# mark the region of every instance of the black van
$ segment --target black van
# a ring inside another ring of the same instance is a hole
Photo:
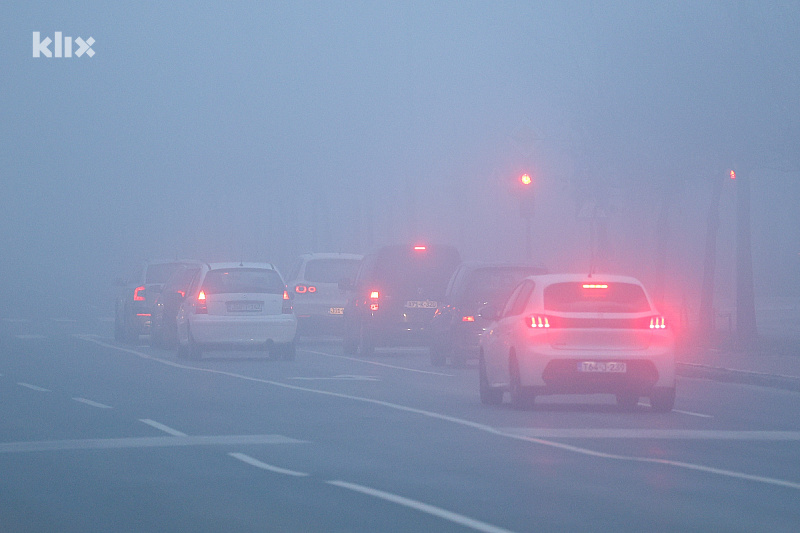
[[[386,346],[430,346],[430,322],[445,292],[449,278],[461,262],[460,255],[454,247],[446,245],[417,245],[386,246],[364,257],[355,280],[351,283],[345,280],[341,286],[349,291],[347,304],[344,310],[345,330],[343,344],[345,353],[371,355],[375,347]]]

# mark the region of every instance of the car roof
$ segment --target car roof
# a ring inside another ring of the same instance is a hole
[[[217,262],[213,263],[207,263],[209,270],[226,269],[248,268],[252,269],[255,268],[260,269],[277,270],[274,265],[270,263],[252,262]]]
[[[360,254],[347,253],[331,252],[310,252],[309,253],[305,253],[299,256],[305,260],[316,259],[348,259],[361,260],[364,256]]]
[[[579,273],[561,273],[557,274],[545,274],[529,276],[525,279],[531,279],[541,284],[550,285],[555,283],[568,282],[601,283],[606,282],[629,283],[642,286],[642,284],[638,279],[631,276],[612,274],[596,274],[591,275]]]
[[[547,272],[547,268],[540,264],[519,263],[507,262],[494,262],[470,260],[461,263],[461,268],[472,270],[476,270],[486,268],[527,268],[540,270],[542,275]]]

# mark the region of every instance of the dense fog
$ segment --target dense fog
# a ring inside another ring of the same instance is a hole
[[[663,287],[666,300],[696,311],[714,181],[724,180],[719,206],[717,294],[721,306],[731,305],[734,289],[737,185],[749,180],[752,205],[752,254],[757,298],[800,294],[800,10],[798,2],[400,2],[170,2],[166,3],[20,2],[4,6],[0,25],[2,213],[0,273],[11,294],[32,290],[111,309],[112,282],[149,258],[274,261],[285,271],[296,254],[309,251],[365,252],[383,244],[418,241],[455,244],[465,259],[526,260],[518,178],[525,171],[533,177],[535,212],[532,222],[533,260],[555,271],[588,271],[595,223],[595,256],[601,271],[631,274]],[[33,57],[30,38],[37,32],[94,39],[94,57]]]

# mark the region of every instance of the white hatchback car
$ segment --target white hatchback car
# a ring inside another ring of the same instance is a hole
[[[617,402],[623,409],[634,409],[641,396],[648,396],[653,410],[665,413],[673,409],[675,398],[675,340],[662,315],[655,309],[642,284],[633,277],[611,275],[552,274],[527,277],[518,284],[502,309],[483,308],[481,312],[493,321],[480,339],[479,384],[481,401],[486,404],[502,404],[504,391],[509,391],[513,406],[520,408],[531,407],[537,395],[610,393],[616,395]]]
[[[341,333],[343,328],[343,314],[348,294],[338,286],[343,280],[352,283],[356,276],[363,256],[358,254],[338,253],[308,253],[300,256],[296,261],[287,279],[288,289],[293,295],[294,312],[297,317],[300,334],[333,333]]]
[[[177,315],[178,356],[199,359],[204,349],[232,349],[237,350],[258,349],[270,351],[270,355],[288,359],[294,359],[297,323],[288,293],[281,275],[273,265],[266,263],[212,263],[203,265],[186,294]]]

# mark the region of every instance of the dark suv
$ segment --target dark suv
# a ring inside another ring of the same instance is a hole
[[[445,245],[396,245],[381,248],[376,253],[364,256],[354,283],[343,282],[342,287],[349,291],[347,303],[344,310],[345,328],[343,346],[346,353],[372,354],[376,346],[429,346],[431,341],[429,326],[435,311],[444,295],[448,280],[461,261],[458,251],[454,247]]]
[[[479,351],[479,338],[489,321],[479,315],[478,310],[485,305],[501,306],[516,285],[527,276],[547,273],[544,267],[521,264],[499,263],[490,263],[471,261],[460,265],[449,281],[445,295],[440,301],[431,323],[432,338],[431,347],[431,362],[435,367],[449,363],[455,366],[463,366],[467,359],[473,358],[477,359]]]
[[[137,341],[141,334],[149,334],[155,301],[164,284],[174,272],[186,265],[198,263],[194,261],[177,261],[148,261],[133,275],[127,279],[121,279],[116,282],[119,288],[116,300],[115,309],[115,320],[114,331],[116,340],[132,343]]]

